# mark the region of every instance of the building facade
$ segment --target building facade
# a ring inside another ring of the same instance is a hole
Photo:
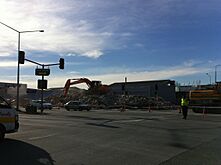
[[[15,83],[10,83],[0,82],[0,95],[3,97],[7,98],[9,97],[16,98],[17,94],[17,84]],[[19,92],[19,96],[22,96],[20,97],[27,95],[27,84],[20,84]]]
[[[110,88],[110,92],[117,95],[124,94],[133,95],[151,97],[160,97],[164,99],[165,101],[169,101],[173,103],[176,103],[175,84],[175,81],[167,80],[158,80],[154,81],[144,81],[130,82],[126,82],[114,83],[109,86]]]

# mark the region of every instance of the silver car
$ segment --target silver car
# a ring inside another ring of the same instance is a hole
[[[71,101],[67,102],[65,105],[64,103],[64,108],[69,111],[70,110],[76,110],[74,111],[79,110],[79,111],[86,110],[88,111],[92,108],[87,104],[83,103],[79,101]]]

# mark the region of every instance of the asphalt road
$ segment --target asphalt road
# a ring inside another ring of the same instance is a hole
[[[193,165],[201,165],[205,164],[212,165],[221,164],[221,115],[208,115],[204,117],[200,114],[190,113],[187,120],[183,120],[181,115],[176,111],[132,111],[120,112],[117,110],[93,110],[89,112],[85,111],[80,112],[76,111],[69,112],[62,109],[54,109],[42,115],[38,114],[34,115],[20,113],[20,129],[18,133],[11,134],[7,135],[4,143],[0,145],[0,156],[1,154],[0,164],[9,165],[7,164],[26,165],[50,165],[54,164],[61,165],[154,165],[184,164]]]

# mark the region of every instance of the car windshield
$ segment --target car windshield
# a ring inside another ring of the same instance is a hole
[[[32,100],[33,103],[41,103],[42,101],[40,100]],[[43,100],[43,102],[44,103],[49,103],[47,101]]]
[[[9,108],[10,106],[6,100],[4,98],[0,97],[0,108]]]

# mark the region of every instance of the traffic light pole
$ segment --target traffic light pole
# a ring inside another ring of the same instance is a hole
[[[44,30],[37,30],[21,31],[17,30],[10,26],[0,21],[0,25],[1,24],[10,29],[18,33],[18,58],[17,73],[17,90],[16,94],[17,92],[16,101],[16,108],[19,112],[19,91],[20,83],[19,85],[20,75],[20,66],[21,62],[20,64],[19,59],[20,48],[21,42],[20,37],[21,33],[25,33],[36,32],[44,32]]]
[[[41,112],[42,114],[44,109],[43,104],[44,97],[43,94],[44,90],[42,86],[41,91]],[[44,75],[42,75],[42,83],[44,80]],[[44,69],[44,65],[42,65],[42,69]]]
[[[20,46],[20,42],[21,44],[20,39],[20,33],[21,35],[20,31],[16,31],[18,32],[18,57],[17,72],[17,88],[16,103],[16,108],[18,112],[19,110],[19,101],[20,97],[19,99],[20,95],[19,97],[20,89],[20,82],[19,84],[20,76],[20,65],[19,60]]]
[[[59,65],[60,70],[61,69],[64,69],[64,59],[62,58],[60,58],[59,63],[49,64],[42,64],[28,59],[24,58],[24,54],[23,57],[24,59],[19,62],[24,63],[22,62],[27,61],[34,64],[41,66],[42,66],[42,71],[44,71],[46,66],[49,66],[47,67],[52,66]],[[44,89],[47,89],[47,79],[46,81],[46,85],[43,85],[44,81],[44,76],[48,76],[50,72],[49,72],[46,74],[47,73],[35,74],[38,75],[42,76],[41,83],[41,85],[38,84],[38,89],[41,89],[41,113],[43,113],[44,108],[43,104],[44,98],[44,94],[43,96]],[[50,71],[49,68],[48,70]]]

